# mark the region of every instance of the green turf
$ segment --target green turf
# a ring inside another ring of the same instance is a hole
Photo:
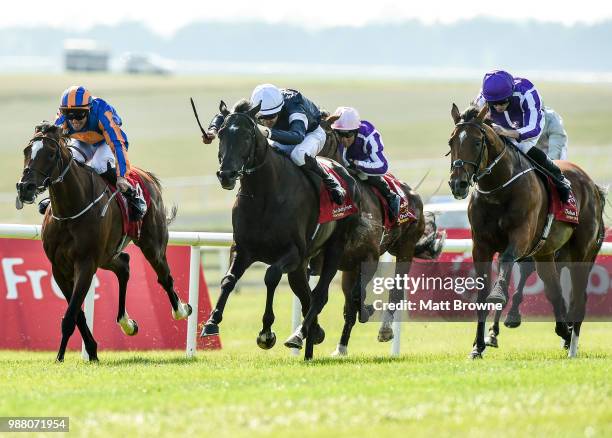
[[[445,182],[448,176],[448,158],[443,158],[452,126],[450,111],[452,101],[464,108],[478,91],[479,82],[443,82],[420,80],[355,80],[261,77],[142,77],[90,74],[75,75],[0,76],[0,118],[3,122],[3,135],[0,144],[0,193],[12,193],[22,170],[21,151],[30,137],[34,124],[45,118],[53,118],[62,90],[73,83],[83,84],[115,106],[124,120],[124,126],[130,140],[130,158],[133,163],[157,173],[162,179],[184,176],[213,176],[218,166],[216,144],[203,146],[188,100],[191,95],[196,99],[203,123],[207,124],[222,98],[230,105],[240,98],[249,96],[254,85],[264,81],[297,88],[320,105],[331,110],[340,105],[351,105],[358,108],[363,118],[370,120],[381,130],[392,171],[411,184],[416,184],[428,170],[430,174],[419,190],[426,199],[442,183],[440,193],[449,194]],[[612,175],[606,158],[612,149],[612,133],[610,129],[612,89],[608,84],[566,84],[540,82],[538,86],[546,102],[563,115],[570,138],[570,157],[585,168],[599,182],[611,182]],[[230,231],[229,217],[234,193],[222,190],[217,183],[204,189],[196,187],[180,190],[166,185],[166,203],[179,203],[180,212],[174,228]],[[27,207],[19,213],[14,210],[10,196],[5,196],[0,213],[0,222],[32,223],[41,221],[33,208]],[[416,159],[438,159],[432,163],[408,167]]]
[[[389,345],[376,342],[377,324],[356,325],[349,349],[349,359],[330,359],[341,329],[341,296],[335,292],[323,313],[322,324],[328,333],[325,342],[315,350],[316,360],[310,364],[290,355],[282,343],[289,334],[290,296],[284,291],[279,293],[276,302],[278,344],[270,351],[259,350],[254,341],[259,328],[264,298],[262,291],[244,293],[231,297],[222,326],[223,351],[198,353],[196,360],[183,359],[183,352],[108,352],[100,345],[100,364],[84,363],[76,353],[69,353],[64,364],[53,363],[55,352],[0,352],[0,416],[21,415],[70,416],[72,433],[82,436],[356,436],[535,436],[610,436],[612,432],[612,326],[608,323],[584,323],[578,360],[568,360],[550,323],[526,323],[517,330],[502,329],[499,350],[488,350],[483,360],[473,361],[467,359],[474,333],[473,323],[408,323],[403,325],[401,358],[389,359]],[[146,309],[130,309],[130,315],[136,318]],[[138,336],[146,336],[147,327],[142,327]]]

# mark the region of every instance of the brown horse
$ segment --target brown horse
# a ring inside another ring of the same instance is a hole
[[[556,333],[563,339],[571,357],[576,356],[581,325],[585,315],[587,283],[593,263],[602,244],[604,235],[603,211],[605,204],[605,191],[594,183],[580,167],[567,161],[556,162],[571,182],[579,211],[579,224],[574,226],[557,220],[547,224],[548,208],[548,196],[546,186],[534,171],[534,165],[515,148],[507,145],[485,121],[488,110],[487,106],[479,110],[473,106],[461,114],[454,103],[451,112],[455,126],[449,141],[451,160],[450,188],[455,198],[462,199],[468,196],[470,187],[475,184],[468,208],[468,214],[472,230],[473,249],[472,254],[478,276],[485,278],[485,287],[478,293],[478,302],[506,303],[508,294],[508,282],[514,262],[533,255],[537,271],[544,283],[546,296],[552,305],[556,321]],[[572,285],[569,314],[562,296],[558,271],[555,261],[568,264]],[[479,313],[476,337],[470,357],[480,358],[485,348],[484,330],[487,311],[482,309]],[[495,252],[499,253],[499,276],[489,293],[491,264]],[[544,241],[545,228],[549,228],[548,236]]]
[[[24,150],[24,166],[23,175],[17,186],[18,196],[17,207],[33,203],[37,195],[48,188],[52,207],[47,209],[42,228],[42,241],[45,252],[52,265],[53,276],[69,304],[62,321],[62,338],[56,361],[63,361],[68,341],[77,326],[81,334],[90,360],[97,361],[97,344],[87,325],[81,306],[97,269],[101,268],[114,272],[119,281],[119,305],[117,321],[126,335],[134,336],[139,331],[136,322],[128,317],[125,307],[126,290],[129,277],[129,254],[122,252],[130,240],[123,235],[121,212],[107,183],[90,168],[76,162],[68,148],[69,138],[62,136],[60,127],[47,123],[36,126],[34,136]],[[173,281],[166,258],[166,250],[168,239],[168,225],[175,215],[176,208],[167,219],[161,195],[161,184],[151,173],[137,169],[151,196],[151,203],[142,223],[140,236],[134,242],[140,249],[157,274],[159,282],[168,294],[175,319],[185,319],[191,312],[191,306],[181,301],[174,290]]]
[[[342,289],[345,297],[344,312],[345,322],[341,337],[336,349],[332,354],[336,356],[345,356],[348,352],[347,348],[352,328],[356,321],[356,316],[359,311],[361,321],[366,322],[368,309],[363,308],[362,301],[365,286],[375,273],[380,256],[386,252],[396,256],[396,274],[409,274],[412,258],[436,259],[442,249],[444,238],[439,239],[433,214],[424,215],[422,201],[419,195],[406,184],[402,183],[402,190],[407,194],[410,206],[416,217],[416,221],[407,221],[387,232],[383,225],[385,212],[371,185],[355,177],[360,194],[359,211],[360,219],[349,231],[349,236],[340,261],[339,270],[343,271],[342,280]],[[338,117],[332,115],[321,123],[327,134],[326,144],[320,155],[342,162],[339,149],[340,140],[330,126]],[[381,342],[387,342],[393,338],[392,323],[394,314],[387,310],[383,315],[383,321],[377,338]],[[393,302],[397,302],[403,298],[403,291],[393,290],[389,299]]]

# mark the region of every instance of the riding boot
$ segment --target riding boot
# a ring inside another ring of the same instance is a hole
[[[147,211],[147,205],[141,190],[131,188],[126,191],[123,194],[127,201],[129,205],[130,219],[132,221],[139,221],[143,219]]]
[[[304,165],[299,167],[306,172],[315,175],[320,178],[321,178],[327,189],[334,203],[338,205],[343,205],[346,193],[343,187],[330,175],[324,170],[315,158],[307,154],[304,157],[305,161]]]
[[[539,165],[543,167],[552,178],[554,183],[557,188],[560,199],[564,204],[568,201],[571,188],[571,183],[563,174],[557,165],[551,160],[548,157],[544,152],[536,147],[532,147],[526,154],[535,161]]]
[[[129,217],[130,221],[138,221],[142,219],[146,213],[147,207],[144,197],[140,191],[132,188],[122,193],[128,203],[129,209]],[[111,167],[109,162],[107,165],[107,170],[103,173],[99,175],[111,184],[116,187],[117,181],[117,176],[115,168]]]
[[[38,210],[41,215],[44,215],[50,203],[50,198],[45,198],[41,200],[38,205]]]
[[[367,182],[378,189],[387,201],[390,209],[389,214],[391,220],[395,220],[399,215],[401,201],[401,197],[392,191],[389,186],[386,180],[381,176],[368,176]]]

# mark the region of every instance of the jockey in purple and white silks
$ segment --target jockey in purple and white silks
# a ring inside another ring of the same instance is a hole
[[[340,149],[344,165],[359,178],[377,188],[386,199],[389,205],[392,219],[398,218],[401,198],[391,190],[383,176],[388,171],[388,163],[383,151],[384,147],[381,135],[371,123],[361,119],[357,111],[350,107],[338,107],[333,115],[338,117],[331,126],[340,139]]]
[[[567,202],[571,187],[570,183],[565,177],[555,163],[549,159],[543,151],[536,147],[545,125],[545,116],[540,95],[534,85],[527,79],[514,77],[504,70],[494,70],[485,74],[480,93],[474,103],[481,108],[487,102],[489,107],[489,117],[493,122],[493,128],[497,134],[504,137],[548,172],[551,176],[559,192],[560,197],[563,202]]]
[[[321,178],[334,202],[339,205],[344,204],[345,192],[341,185],[323,169],[316,160],[306,160],[305,156],[315,157],[324,147],[326,139],[326,133],[320,125],[321,115],[318,107],[298,91],[291,89],[280,89],[271,84],[259,84],[253,91],[250,99],[251,107],[261,106],[257,116],[259,129],[268,140],[271,147],[288,155],[293,162],[305,172]],[[217,114],[210,123],[207,133],[203,138],[203,143],[210,143],[223,123],[224,118],[222,114]]]

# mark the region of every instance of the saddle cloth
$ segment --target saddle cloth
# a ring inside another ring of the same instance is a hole
[[[547,181],[549,197],[549,214],[554,214],[555,220],[576,225],[579,223],[579,212],[576,199],[573,192],[570,192],[569,198],[567,203],[563,203],[560,199],[557,189],[553,182],[551,177],[547,176]]]
[[[330,162],[324,159],[317,158],[317,159],[325,171],[343,187],[346,193],[345,200],[342,205],[338,205],[333,202],[328,191],[322,182],[320,186],[320,206],[318,223],[321,224],[337,220],[342,219],[356,213],[358,210],[351,196],[349,188],[346,182],[333,168]]]
[[[408,196],[401,187],[401,181],[388,172],[383,177],[393,192],[397,194],[401,198],[399,214],[396,220],[392,221],[390,217],[390,211],[388,203],[386,199],[376,187],[371,187],[379,200],[384,211],[384,226],[386,231],[390,230],[394,227],[407,222],[416,221],[416,216],[414,212],[414,208],[410,204]]]
[[[115,197],[121,212],[122,218],[122,222],[123,234],[137,240],[140,236],[142,221],[130,221],[129,216],[129,206],[124,196],[119,191]],[[151,200],[149,191],[143,181],[143,176],[140,169],[132,168],[129,174],[125,176],[125,177],[136,190],[142,193],[148,208],[150,205]],[[118,189],[110,183],[109,186],[114,193]]]

